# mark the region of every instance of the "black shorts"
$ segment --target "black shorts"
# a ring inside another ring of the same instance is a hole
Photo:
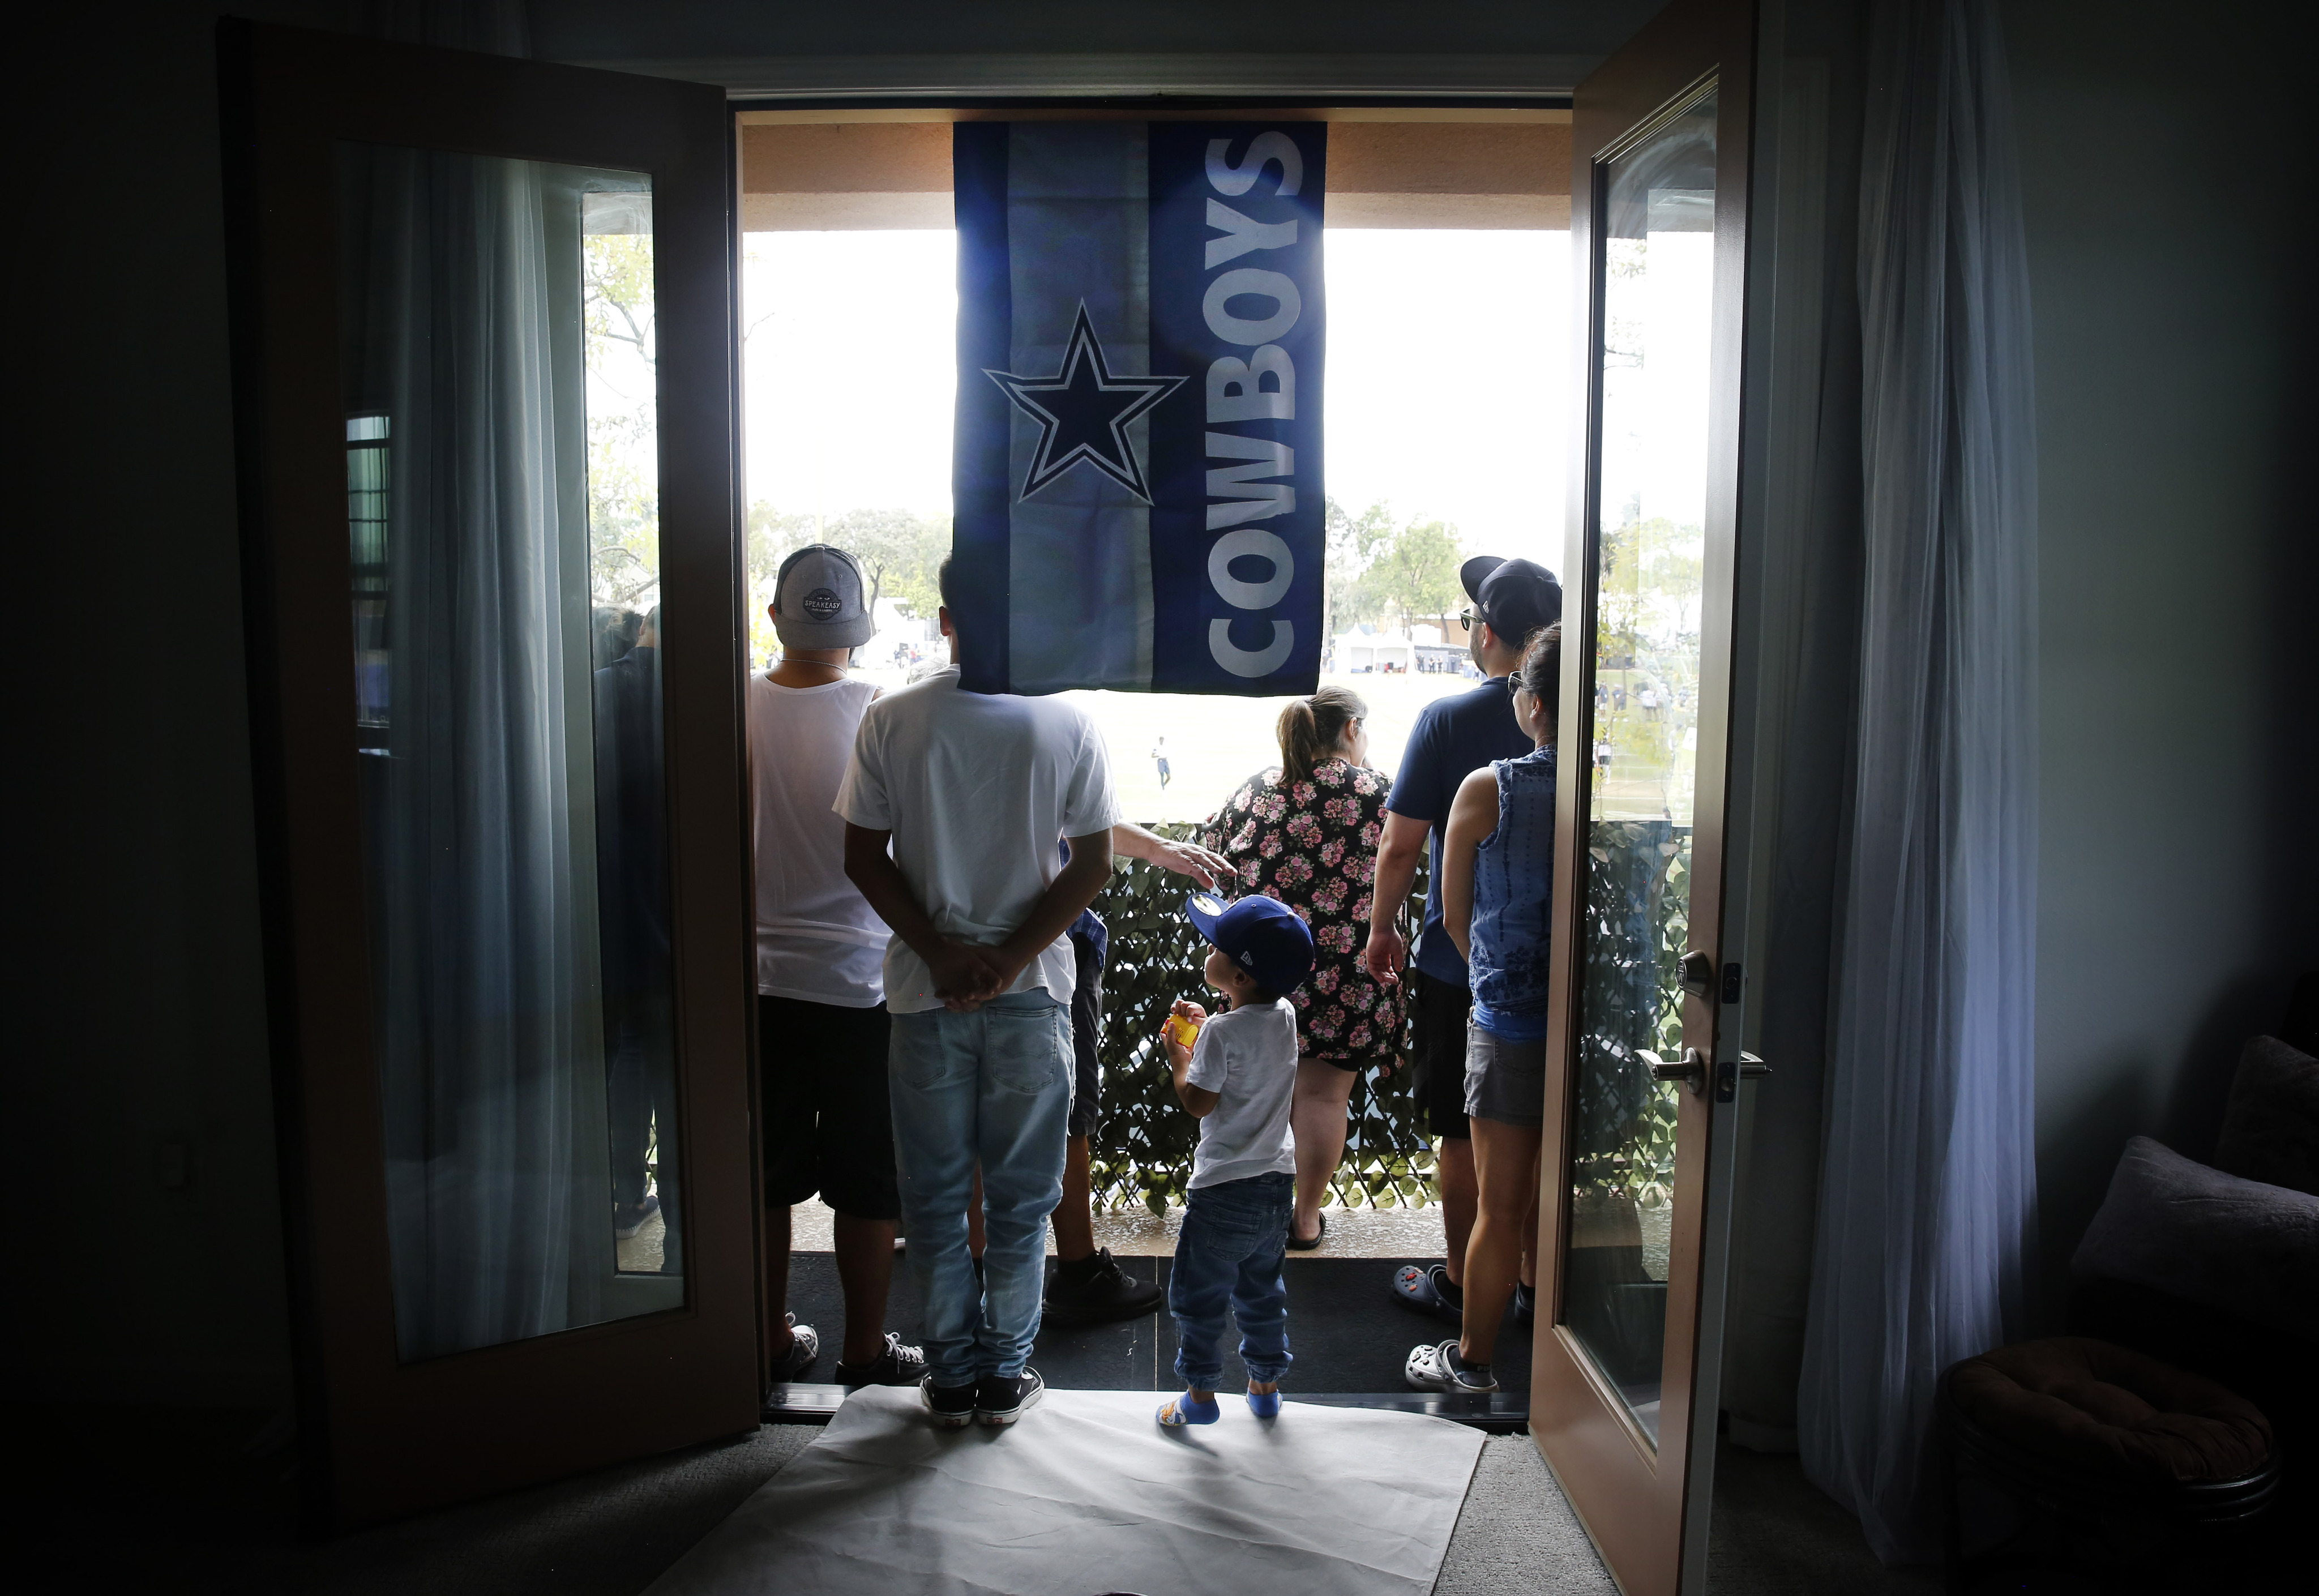
[[[1411,965],[1403,974],[1411,987],[1412,1030],[1410,1057],[1414,1074],[1414,1089],[1429,1135],[1463,1139],[1470,1137],[1466,1098],[1466,1032],[1472,1005],[1469,988],[1434,978]]]
[[[889,1081],[889,1017],[885,1005],[853,1008],[760,994],[758,997],[765,1198],[768,1207],[788,1207],[818,1195],[834,1210],[853,1218],[895,1221],[899,1213]]]
[[[1098,1055],[1101,1035],[1103,999],[1103,967],[1090,941],[1077,935],[1070,937],[1075,957],[1075,987],[1071,1010],[1075,1058],[1075,1090],[1066,1132],[1071,1137],[1092,1136],[1100,1125],[1100,1069]]]

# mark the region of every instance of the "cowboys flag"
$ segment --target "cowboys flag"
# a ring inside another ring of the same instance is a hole
[[[1313,690],[1322,645],[1324,123],[963,122],[953,129],[960,297],[952,575],[966,689],[1034,694],[1081,688],[1268,696]]]

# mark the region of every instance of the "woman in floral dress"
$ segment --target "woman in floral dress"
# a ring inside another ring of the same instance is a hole
[[[1376,850],[1391,779],[1367,767],[1366,703],[1349,690],[1331,686],[1286,706],[1277,725],[1283,765],[1248,779],[1207,824],[1203,841],[1233,864],[1239,895],[1261,892],[1285,902],[1308,923],[1316,946],[1314,973],[1291,997],[1297,1013],[1301,1059],[1292,1113],[1297,1165],[1295,1203],[1287,1245],[1300,1250],[1317,1247],[1326,1228],[1321,1207],[1343,1150],[1348,1105],[1354,1079],[1371,1065],[1391,1065],[1402,1019],[1400,988],[1378,986],[1363,969]]]

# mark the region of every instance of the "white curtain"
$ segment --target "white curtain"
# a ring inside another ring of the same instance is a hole
[[[1809,1477],[1859,1514],[1873,1549],[1888,1562],[1937,1558],[1942,1519],[1933,1402],[1945,1366],[2022,1334],[2035,1219],[2033,1036],[2037,742],[2035,500],[2029,297],[2007,74],[1993,0],[1876,0],[1871,33],[1860,241],[1865,548],[1857,758],[1825,1157],[1800,1406],[1800,1447]]]
[[[558,484],[579,471],[583,440],[573,372],[559,373],[556,325],[576,320],[558,259],[577,248],[577,196],[559,196],[534,163],[423,150],[347,147],[342,154],[350,410],[383,416],[389,450],[384,748],[360,761],[395,1306],[402,1356],[422,1357],[545,1333],[597,1318],[596,1285],[610,1270],[588,726],[585,543]]]

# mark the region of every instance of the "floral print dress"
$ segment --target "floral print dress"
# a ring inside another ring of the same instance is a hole
[[[1297,1013],[1300,1056],[1356,1070],[1385,1059],[1397,1043],[1402,1015],[1400,988],[1379,987],[1360,962],[1370,918],[1373,879],[1390,779],[1339,757],[1319,764],[1309,780],[1285,785],[1280,769],[1268,770],[1245,781],[1206,825],[1201,841],[1234,864],[1239,897],[1259,891],[1286,904],[1308,924],[1315,942],[1314,973],[1291,997]]]

